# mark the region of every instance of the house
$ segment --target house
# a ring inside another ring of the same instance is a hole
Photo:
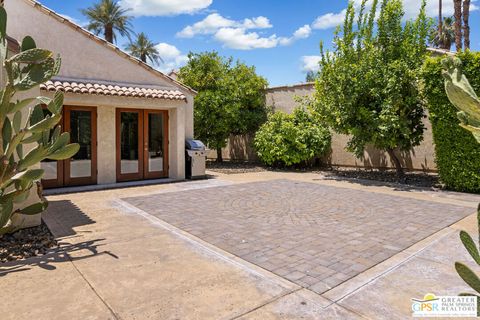
[[[193,138],[193,103],[196,92],[172,78],[160,72],[42,5],[32,0],[15,0],[4,3],[8,14],[7,28],[9,36],[20,41],[28,34],[34,38],[38,47],[48,49],[60,55],[63,64],[58,76],[40,87],[34,94],[52,97],[55,91],[63,91],[65,95],[62,128],[71,133],[71,141],[80,144],[80,150],[71,160],[42,162],[41,167],[46,170],[43,183],[45,188],[100,184],[110,184],[123,181],[168,178],[179,180],[185,178],[185,138]]]
[[[173,70],[168,74],[172,79],[177,80],[179,75],[179,74],[177,70]]]

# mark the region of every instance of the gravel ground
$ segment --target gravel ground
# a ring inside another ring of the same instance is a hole
[[[45,254],[51,249],[59,247],[56,241],[46,225],[42,222],[40,226],[17,231],[12,234],[0,236],[0,263],[24,259]]]
[[[270,171],[311,172],[319,173],[329,179],[366,180],[383,183],[393,183],[425,188],[442,188],[437,174],[428,174],[416,172],[407,172],[402,179],[399,180],[394,170],[370,170],[350,168],[292,168],[284,169],[274,168],[252,163],[223,161],[223,163],[218,163],[214,161],[207,161],[207,169],[216,172],[224,174],[236,174],[254,172]]]

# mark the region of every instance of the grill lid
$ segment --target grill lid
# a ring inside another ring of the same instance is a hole
[[[185,142],[185,145],[186,149],[193,150],[202,151],[206,150],[206,148],[202,141],[198,140],[191,139],[187,139]]]

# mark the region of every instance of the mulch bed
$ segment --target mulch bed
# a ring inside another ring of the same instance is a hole
[[[207,161],[206,165],[207,169],[216,172],[224,174],[236,174],[254,172],[259,172],[268,171],[268,169],[260,164],[241,162],[225,161],[221,163],[214,161]]]
[[[373,182],[388,183],[392,183],[424,188],[436,188],[440,189],[443,187],[440,182],[437,174],[416,172],[407,172],[400,181],[394,170],[374,170],[350,168],[321,168],[317,167],[305,168],[277,168],[269,167],[259,164],[242,162],[226,161],[219,163],[212,161],[207,161],[207,169],[211,171],[226,174],[235,174],[255,172],[273,171],[284,172],[312,172],[320,174],[329,179],[346,179],[355,181],[368,180]]]
[[[367,180],[385,183],[392,183],[424,188],[431,188],[442,189],[443,187],[440,182],[437,174],[416,172],[406,172],[400,180],[394,170],[368,170],[362,169],[340,168],[335,169],[320,171],[328,178],[338,179]]]
[[[43,255],[47,253],[52,249],[58,247],[58,243],[54,238],[47,226],[43,223],[39,226],[25,229],[17,231],[11,234],[0,236],[0,263],[4,263],[10,261],[14,261],[28,258]]]

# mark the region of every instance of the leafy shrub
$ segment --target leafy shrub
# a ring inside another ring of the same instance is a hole
[[[261,126],[255,136],[254,143],[259,158],[267,165],[284,165],[289,166],[307,162],[317,157],[325,155],[330,149],[331,143],[331,136],[329,130],[325,127],[319,126],[314,120],[311,114],[301,107],[294,109],[293,114],[287,114],[283,112],[276,112],[271,114],[267,122]]]
[[[450,189],[458,191],[480,193],[480,147],[471,133],[459,126],[460,122],[457,117],[458,110],[450,103],[445,92],[444,81],[442,77],[442,70],[441,61],[444,57],[431,57],[426,60],[423,70],[423,75],[430,118],[432,124],[436,155],[436,162],[442,182]],[[458,54],[463,63],[463,71],[475,91],[480,93],[480,53],[467,52]]]

